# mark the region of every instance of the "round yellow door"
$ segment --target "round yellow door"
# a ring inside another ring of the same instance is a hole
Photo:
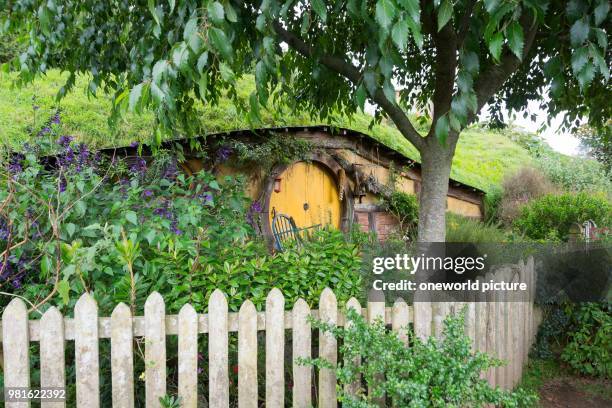
[[[310,162],[296,162],[285,170],[276,181],[270,197],[270,222],[275,211],[293,217],[298,228],[304,228],[319,224],[323,226],[329,225],[340,229],[341,207],[338,190],[334,178],[325,168],[318,164]]]

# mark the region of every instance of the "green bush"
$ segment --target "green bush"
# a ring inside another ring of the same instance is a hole
[[[462,216],[447,212],[446,219],[446,242],[461,242],[484,243],[505,242],[509,239],[503,231],[494,225],[484,223],[478,220]]]
[[[524,406],[535,401],[535,396],[526,394],[521,390],[512,392],[492,387],[479,375],[490,367],[502,365],[501,363],[480,352],[472,353],[471,340],[464,333],[464,314],[446,317],[442,338],[438,339],[431,337],[424,342],[409,331],[409,348],[400,340],[395,332],[389,332],[380,319],[371,326],[351,308],[347,314],[351,325],[338,327],[316,321],[312,324],[324,332],[331,333],[340,343],[339,351],[343,361],[336,366],[323,359],[301,360],[301,363],[335,370],[338,381],[338,398],[344,408],[373,408],[379,406],[375,399],[384,396],[397,407],[455,407],[480,406],[487,404],[508,407]],[[361,377],[369,391],[353,396],[346,392],[344,386],[352,384]],[[359,359],[364,363],[360,365],[353,363]]]
[[[606,198],[585,193],[576,194],[546,195],[529,203],[523,207],[518,218],[514,221],[513,226],[519,232],[534,240],[546,240],[567,241],[570,228],[574,223],[581,223],[591,218],[599,227],[609,226],[612,219],[612,205]]]
[[[498,186],[493,186],[486,194],[483,201],[484,205],[484,214],[485,222],[490,223],[495,223],[499,222],[500,211],[500,207],[503,194],[503,189]]]
[[[413,237],[416,233],[416,226],[418,222],[419,205],[416,195],[406,193],[399,191],[394,191],[389,196],[384,198],[383,202],[385,209],[396,217],[399,223],[402,233]]]
[[[603,192],[609,195],[612,195],[612,175],[606,170],[604,165],[592,159],[587,159],[562,155],[555,152],[546,152],[536,159],[539,167],[547,176],[552,182],[560,186],[567,191]]]
[[[612,304],[585,303],[576,307],[571,315],[570,330],[567,335],[568,341],[561,355],[561,359],[567,363],[576,371],[585,375],[612,378]]]
[[[325,230],[318,232],[300,248],[293,249],[281,254],[271,255],[263,241],[255,235],[250,223],[261,208],[256,202],[249,206],[242,177],[229,177],[219,180],[211,173],[202,171],[189,178],[179,172],[173,153],[160,151],[152,163],[136,156],[128,163],[121,160],[106,160],[65,136],[60,136],[62,119],[58,115],[40,130],[37,146],[27,148],[25,154],[5,156],[0,163],[0,200],[4,204],[0,209],[0,253],[10,247],[7,258],[0,260],[0,282],[4,290],[24,297],[42,311],[50,305],[55,305],[64,313],[70,314],[78,298],[85,292],[93,293],[102,315],[109,315],[117,302],[125,302],[137,313],[141,313],[148,294],[156,290],[165,298],[167,313],[176,313],[188,301],[200,312],[205,312],[208,299],[213,290],[219,288],[228,295],[230,309],[236,311],[247,298],[261,308],[269,291],[275,286],[285,293],[288,307],[299,297],[303,297],[314,307],[324,286],[332,287],[341,301],[358,295],[361,289],[359,280],[360,260],[356,245],[345,241],[341,232]],[[38,161],[37,152],[57,150],[56,168],[46,167]],[[0,299],[1,308],[11,297],[5,296]]]

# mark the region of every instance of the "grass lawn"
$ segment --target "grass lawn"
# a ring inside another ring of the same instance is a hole
[[[122,146],[136,140],[148,141],[154,117],[150,112],[142,115],[127,114],[115,129],[110,128],[107,120],[112,100],[108,96],[88,97],[86,91],[88,80],[84,77],[79,78],[74,91],[58,103],[54,97],[68,75],[51,71],[24,88],[14,88],[13,83],[14,75],[0,73],[0,141],[18,150],[24,142],[33,142],[29,129],[33,127],[40,127],[54,112],[58,106],[63,110],[62,118],[65,132],[93,147]],[[454,159],[451,178],[487,191],[493,186],[500,183],[504,176],[532,163],[532,159],[526,150],[511,140],[504,133],[473,127],[463,131]],[[382,143],[417,161],[421,158],[417,150],[390,124],[383,123],[369,128],[371,116],[359,113],[352,118],[339,118],[329,124],[354,129],[368,134]],[[201,106],[202,124],[208,133],[249,128],[249,124],[244,116],[239,114],[231,102],[223,100],[219,106]],[[263,123],[260,127],[322,124],[304,115],[299,115],[283,112],[264,110],[262,114]],[[241,90],[246,99],[253,85],[246,80]],[[33,111],[33,105],[39,106],[39,110]]]

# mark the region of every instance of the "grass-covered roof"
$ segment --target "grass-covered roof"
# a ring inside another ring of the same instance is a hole
[[[108,96],[89,97],[86,92],[87,82],[85,78],[78,79],[75,90],[58,103],[54,98],[67,76],[51,70],[43,77],[36,80],[30,85],[20,88],[13,87],[14,76],[10,74],[0,74],[0,141],[18,149],[26,142],[32,142],[33,137],[29,129],[42,125],[60,106],[62,113],[63,130],[77,139],[97,148],[127,145],[136,140],[149,141],[154,116],[150,112],[141,115],[127,114],[113,131],[109,126],[108,119],[112,99]],[[504,175],[533,162],[527,150],[515,143],[505,133],[472,127],[462,133],[453,162],[451,177],[460,182],[488,191],[491,187],[500,183]],[[413,160],[420,161],[419,153],[391,124],[383,123],[371,126],[372,117],[366,114],[357,114],[350,118],[338,117],[331,121],[330,125],[348,128],[364,133]],[[222,100],[217,106],[201,106],[201,124],[208,134],[252,127],[244,115],[240,114],[229,100]],[[320,121],[314,120],[306,115],[268,110],[262,110],[262,123],[256,127],[308,126],[321,125]],[[252,88],[252,84],[247,81],[240,88],[246,98]]]

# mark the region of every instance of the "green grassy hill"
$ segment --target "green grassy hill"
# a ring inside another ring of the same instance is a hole
[[[10,74],[0,74],[0,143],[8,144],[12,149],[19,149],[23,143],[34,141],[29,129],[38,128],[60,107],[62,111],[62,124],[66,133],[94,147],[121,146],[136,140],[148,141],[153,119],[152,114],[135,115],[127,114],[115,129],[111,130],[107,121],[112,101],[107,96],[87,97],[87,78],[80,78],[73,92],[58,103],[54,97],[67,76],[51,70],[47,75],[22,88],[15,88],[13,84],[14,76]],[[493,186],[499,184],[505,175],[533,162],[526,149],[515,143],[504,133],[473,127],[463,132],[457,150],[452,169],[452,178],[487,191]],[[350,119],[340,118],[329,124],[361,131],[414,160],[419,160],[418,152],[393,126],[384,123],[370,128],[371,116],[364,114],[359,114]],[[223,101],[219,106],[201,108],[202,123],[207,132],[213,133],[220,131],[250,128],[245,116],[238,114],[234,106],[228,101]],[[312,125],[321,123],[304,116],[280,112],[264,111],[262,115],[263,124],[257,127],[271,126]],[[252,85],[246,81],[241,90],[246,98]]]

